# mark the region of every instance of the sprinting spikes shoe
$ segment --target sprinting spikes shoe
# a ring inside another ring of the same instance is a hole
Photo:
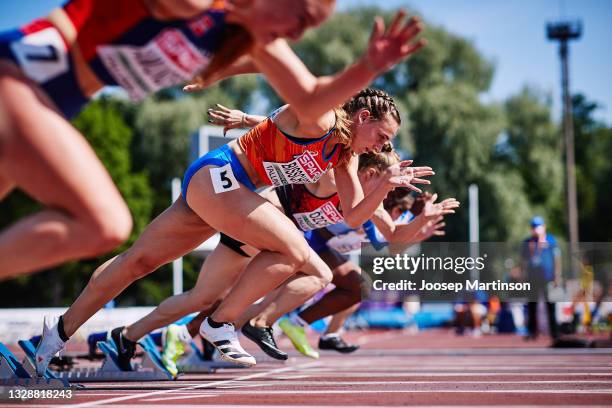
[[[117,350],[119,368],[123,371],[133,371],[131,360],[134,356],[136,348],[137,343],[126,338],[122,333],[124,327],[122,326],[114,329],[110,332],[110,340],[112,340]]]
[[[172,324],[167,327],[165,333],[165,338],[162,355],[162,361],[170,373],[175,377],[178,375],[178,369],[176,363],[180,357],[184,354],[185,350],[184,344],[179,334],[180,328],[179,326]]]
[[[218,351],[223,360],[239,364],[250,367],[256,364],[255,358],[249,354],[243,349],[238,340],[235,329],[233,324],[229,323],[224,323],[222,327],[216,328],[211,327],[207,317],[202,323],[199,330],[200,335],[212,344]]]
[[[319,339],[318,348],[322,350],[334,350],[346,354],[351,353],[359,349],[360,346],[356,344],[348,344],[339,336],[331,336],[324,338],[322,337]]]
[[[37,375],[43,377],[52,358],[65,347],[65,342],[61,340],[58,331],[58,325],[59,317],[51,316],[45,316],[43,322],[43,333],[35,352],[36,371]]]
[[[308,341],[304,328],[291,322],[289,318],[285,318],[279,321],[279,326],[291,341],[294,346],[299,352],[308,357],[315,359],[319,359],[319,353],[315,350],[312,347]]]
[[[247,322],[241,329],[243,334],[248,338],[255,343],[269,356],[278,360],[288,360],[288,355],[278,348],[273,335],[273,331],[271,327],[263,327],[265,328],[256,327]]]

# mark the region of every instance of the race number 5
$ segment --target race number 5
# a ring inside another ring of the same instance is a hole
[[[240,188],[239,182],[237,180],[234,175],[230,164],[226,164],[225,166],[210,169],[211,178],[213,185],[214,190],[217,194],[225,192],[234,190]]]
[[[20,67],[26,75],[37,82],[42,83],[55,77],[65,72],[69,69],[69,64],[67,50],[64,42],[57,30],[53,27],[49,27],[34,33],[29,34],[16,41],[11,43],[11,48],[19,62]]]

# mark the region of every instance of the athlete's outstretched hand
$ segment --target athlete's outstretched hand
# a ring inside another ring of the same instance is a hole
[[[435,174],[431,167],[426,166],[420,167],[410,167],[413,161],[409,160],[392,165],[387,169],[388,183],[393,187],[405,187],[417,192],[421,193],[421,190],[412,184],[431,184],[429,180],[424,179],[421,177],[427,177]]]
[[[450,198],[446,199],[439,203],[434,202],[438,199],[438,194],[434,194],[426,200],[422,212],[423,216],[430,219],[437,218],[437,217],[455,213],[454,209],[458,208],[460,204],[455,198]]]
[[[208,109],[209,118],[208,122],[216,125],[223,126],[223,130],[224,136],[229,129],[242,128],[246,127],[246,113],[243,112],[237,109],[230,109],[220,104],[216,104],[216,107]]]
[[[443,221],[443,216],[439,216],[434,220],[429,220],[425,226],[421,228],[420,233],[420,240],[426,240],[434,236],[444,236],[445,234],[444,228],[446,224]]]
[[[400,10],[396,15],[389,27],[385,31],[385,26],[381,17],[376,18],[373,29],[366,52],[362,58],[366,66],[371,70],[378,74],[383,73],[402,60],[415,53],[427,43],[424,39],[416,40],[417,35],[422,31],[423,25],[418,17],[412,17],[407,22],[403,22],[407,14],[404,10]]]

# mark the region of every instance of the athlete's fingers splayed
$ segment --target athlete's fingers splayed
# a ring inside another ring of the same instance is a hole
[[[406,15],[406,14],[405,10],[401,9],[396,15],[394,19],[390,25],[387,31],[387,35],[393,36],[397,35],[403,31],[402,27],[402,23]]]

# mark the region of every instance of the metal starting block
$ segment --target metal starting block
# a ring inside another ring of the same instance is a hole
[[[70,383],[66,380],[48,377],[36,377],[35,370],[33,375],[22,365],[16,357],[4,344],[0,343],[0,401],[9,400],[10,396],[10,392],[18,389],[39,390],[62,389],[70,388]]]
[[[190,345],[191,352],[183,357],[177,362],[177,366],[180,372],[187,373],[212,373],[221,368],[246,368],[239,364],[225,361],[205,360],[203,354],[193,340]]]
[[[140,344],[144,351],[141,364],[133,364],[134,371],[123,371],[119,368],[117,352],[113,342],[101,341],[97,345],[104,355],[104,359],[101,368],[86,367],[74,368],[68,371],[59,372],[48,369],[44,377],[73,383],[90,382],[138,381],[153,381],[170,380],[174,379],[171,373],[166,369],[161,361],[161,357],[155,347],[146,342]],[[30,341],[22,340],[18,343],[24,351],[26,355],[23,366],[27,372],[35,374],[35,347]]]

